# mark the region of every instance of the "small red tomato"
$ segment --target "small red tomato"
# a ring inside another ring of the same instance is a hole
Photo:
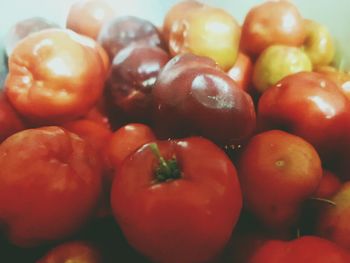
[[[12,106],[8,101],[5,95],[1,92],[0,95],[0,143],[4,140],[9,136],[15,133],[24,129],[24,125],[22,121]]]
[[[314,194],[315,197],[319,198],[323,198],[325,199],[330,198],[340,189],[341,185],[340,179],[333,173],[327,170],[325,170],[324,169],[322,178],[318,187],[315,193]]]
[[[93,40],[79,35],[71,31],[55,29],[48,29],[31,35],[22,40],[13,51],[9,59],[9,73],[5,85],[6,94],[17,111],[32,121],[40,123],[50,123],[71,120],[83,115],[96,104],[102,93],[103,88],[106,75],[106,70],[96,44]]]
[[[181,140],[165,141],[147,144],[126,159],[114,181],[112,188],[111,202],[114,215],[129,243],[137,250],[153,261],[161,263],[192,263],[207,262],[215,257],[222,251],[229,239],[240,213],[242,202],[240,188],[235,168],[224,152],[210,141],[199,137],[194,137]]]
[[[113,17],[114,13],[113,9],[106,1],[100,0],[78,0],[70,7],[66,23],[67,28],[72,30],[80,34],[85,35],[92,38],[92,39],[96,39],[98,35],[103,24]]]
[[[112,131],[103,125],[93,121],[85,119],[69,122],[62,125],[66,129],[78,135],[89,143],[92,147],[94,149],[101,154],[106,146],[108,141],[112,135]]]
[[[29,247],[64,238],[71,235],[84,226],[94,214],[97,207],[102,188],[101,186],[102,180],[100,164],[91,148],[78,136],[58,127],[53,126],[34,129],[28,129],[15,134],[5,140],[0,146],[0,220],[5,226],[5,230],[11,242],[18,246]]]
[[[334,243],[322,238],[311,236],[306,236],[290,241],[284,241],[274,240],[268,241],[257,250],[252,258],[247,263],[311,263],[346,263],[350,262],[350,254],[345,250],[335,244]]]
[[[148,126],[143,124],[133,123],[124,126],[115,131],[112,136],[108,144],[106,151],[107,158],[111,167],[112,167],[114,171],[118,171],[120,168],[123,162],[129,155],[133,153],[145,144],[155,140],[156,139],[152,130]]]
[[[275,230],[285,229],[293,225],[298,219],[302,203],[314,193],[320,182],[322,175],[321,161],[315,149],[307,142],[301,138],[285,132],[276,130],[274,130],[255,135],[244,149],[239,164],[239,176],[246,208],[259,218],[265,226]]]
[[[40,259],[37,263],[70,263],[68,262],[75,263],[103,263],[102,258],[97,248],[90,244],[82,241],[73,241],[64,243],[51,249],[44,257]]]
[[[349,145],[350,135],[350,103],[334,83],[327,78],[317,73],[311,72],[302,72],[285,77],[274,86],[269,88],[260,98],[258,106],[258,123],[264,129],[281,129],[302,137],[313,145],[318,151],[321,156],[326,159],[330,158],[334,158],[335,154],[343,151],[343,148]]]
[[[333,241],[339,245],[349,250],[350,248],[350,189],[350,182],[345,182],[340,189],[331,199],[335,204],[334,206],[328,206],[321,210],[321,213],[318,219],[316,233],[321,236],[328,239]]]
[[[304,21],[295,5],[288,1],[280,1],[267,1],[252,8],[246,16],[242,27],[241,46],[249,55],[258,55],[266,48],[271,45],[277,44],[293,46],[299,46],[303,44],[306,34],[304,26]]]
[[[234,80],[235,80],[238,85],[238,87],[242,89],[243,90],[248,92],[249,87],[251,83],[252,74],[253,70],[253,63],[250,57],[243,53],[244,52],[239,52],[238,55],[237,59],[233,67],[227,72],[230,77]]]

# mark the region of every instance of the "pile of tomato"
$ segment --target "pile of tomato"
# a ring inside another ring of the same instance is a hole
[[[114,15],[112,7],[101,0],[80,0],[70,7],[65,29],[40,17],[20,21],[9,31],[4,42],[8,68],[0,97],[0,262],[69,263],[149,262],[162,263],[350,263],[350,257],[350,146],[350,73],[334,65],[335,47],[334,40],[327,28],[315,21],[304,18],[293,3],[286,1],[266,1],[250,9],[241,25],[225,10],[190,0],[177,3],[166,13],[161,28],[139,17]]]

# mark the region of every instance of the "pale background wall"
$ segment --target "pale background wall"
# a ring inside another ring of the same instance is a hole
[[[315,19],[328,26],[339,44],[339,48],[350,69],[350,0],[294,0],[293,2],[298,6],[302,14],[306,17]],[[65,18],[70,4],[75,0],[0,0],[0,38],[5,33],[12,24],[21,19],[36,16],[40,16],[45,17],[62,25],[64,25]],[[109,0],[117,13],[122,15],[127,14],[139,16],[150,20],[160,26],[165,12],[178,0]],[[212,5],[221,7],[231,13],[240,21],[242,21],[249,8],[253,5],[261,2],[264,0],[202,0]]]

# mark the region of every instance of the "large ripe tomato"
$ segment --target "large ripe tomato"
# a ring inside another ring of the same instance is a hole
[[[172,263],[186,263],[207,262],[216,256],[225,246],[229,239],[238,218],[242,203],[241,192],[235,168],[224,152],[211,142],[203,138],[193,137],[181,140],[162,141],[145,145],[125,160],[118,174],[115,178],[112,188],[111,202],[114,215],[129,243],[140,252],[155,262]],[[157,144],[161,154],[157,151]]]
[[[38,245],[50,241],[54,241],[69,236],[81,228],[93,215],[97,207],[102,188],[101,164],[97,161],[96,155],[80,137],[61,128],[52,126],[35,129],[28,129],[15,134],[5,140],[0,146],[0,219],[11,242],[16,245],[25,247]]]

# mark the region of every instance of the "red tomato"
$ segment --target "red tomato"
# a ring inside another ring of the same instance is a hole
[[[350,75],[348,72],[344,72],[336,69],[336,68],[329,66],[324,66],[316,69],[316,73],[317,72],[323,75],[328,78],[332,81],[336,83],[340,89],[349,100],[350,100]]]
[[[326,206],[321,210],[321,214],[318,218],[316,232],[319,235],[323,237],[333,241],[339,245],[349,250],[350,250],[350,191],[350,182],[347,182],[342,185],[340,189],[331,199],[336,205],[332,206]]]
[[[274,44],[280,44],[292,46],[299,46],[303,44],[306,34],[304,26],[304,21],[296,7],[290,1],[267,1],[251,9],[246,16],[242,27],[241,46],[248,54],[254,55],[258,55],[267,47]]]
[[[51,249],[44,257],[40,259],[37,263],[67,263],[71,262],[72,263],[103,263],[102,258],[99,252],[95,247],[88,243],[80,241],[72,241],[70,242],[64,243]]]
[[[104,82],[106,75],[106,70],[96,44],[93,40],[79,35],[67,30],[53,29],[49,29],[32,34],[24,39],[16,46],[9,59],[9,73],[5,83],[6,93],[10,101],[19,112],[30,120],[41,123],[49,123],[74,119],[85,114],[96,104],[102,93]]]
[[[123,162],[129,155],[133,153],[138,149],[145,144],[155,140],[156,139],[152,131],[147,125],[135,123],[133,124],[129,124],[122,127],[115,131],[110,140],[107,147],[106,152],[107,158],[111,166],[115,171],[119,170]]]
[[[87,141],[96,152],[103,166],[103,194],[101,202],[101,206],[97,213],[97,217],[104,217],[111,214],[110,209],[109,196],[113,175],[109,168],[110,168],[109,164],[105,155],[105,150],[108,146],[108,142],[112,136],[112,131],[104,125],[90,120],[86,120],[82,120],[74,121],[64,124],[63,127],[72,132],[78,135],[82,138]]]
[[[257,250],[253,257],[247,263],[320,263],[346,263],[350,262],[350,255],[349,253],[328,240],[312,236],[306,236],[287,242],[286,241],[272,240],[267,242]]]
[[[52,126],[35,129],[28,129],[15,134],[5,140],[0,146],[0,220],[6,227],[5,229],[11,242],[19,246],[27,247],[37,245],[67,237],[83,227],[85,223],[89,220],[96,210],[101,192],[101,183],[102,179],[100,165],[95,154],[81,138],[61,128]]]
[[[243,90],[248,92],[249,87],[251,83],[252,74],[253,70],[253,63],[250,57],[239,51],[237,59],[233,67],[227,72],[230,77],[234,80],[235,80],[238,85],[238,87],[242,89]]]
[[[63,125],[63,127],[76,134],[87,141],[99,154],[103,153],[108,141],[112,135],[112,131],[103,125],[96,122],[89,120],[84,119],[80,120],[69,122]]]
[[[331,197],[340,189],[341,185],[340,179],[333,173],[327,170],[325,170],[324,169],[322,178],[318,187],[315,193],[314,194],[315,197],[320,198],[324,198],[326,199]]]
[[[0,96],[0,143],[4,140],[9,136],[19,131],[24,129],[24,125],[22,121],[11,105],[8,101],[4,94],[1,91]]]
[[[88,36],[94,39],[96,39],[98,35],[103,24],[114,16],[114,12],[110,5],[106,1],[98,0],[79,0],[72,4],[69,11],[66,24],[67,28],[68,28],[80,34]]]
[[[111,202],[114,215],[129,243],[140,252],[155,262],[175,263],[176,262],[187,263],[206,262],[213,258],[222,251],[229,239],[238,218],[242,204],[240,188],[235,168],[224,152],[210,141],[199,137],[193,137],[181,140],[165,141],[147,144],[126,159],[114,181],[112,188]],[[161,157],[156,150],[157,144],[160,149]]]
[[[334,83],[321,75],[317,73],[309,72],[304,72],[291,75],[286,77],[274,86],[270,88],[261,96],[258,106],[258,123],[265,129],[282,129],[299,136],[311,143],[318,151],[322,157],[335,158],[335,153],[343,152],[343,148],[349,145],[350,135],[350,104],[346,97],[342,94]]]
[[[311,197],[317,188],[320,182],[322,174],[322,170],[320,158],[315,150],[311,145],[301,138],[285,132],[276,130],[274,130],[255,135],[244,149],[239,164],[239,177],[247,210],[250,211],[262,221],[264,225],[270,228],[279,230],[292,226],[298,218],[300,211],[302,202]]]

